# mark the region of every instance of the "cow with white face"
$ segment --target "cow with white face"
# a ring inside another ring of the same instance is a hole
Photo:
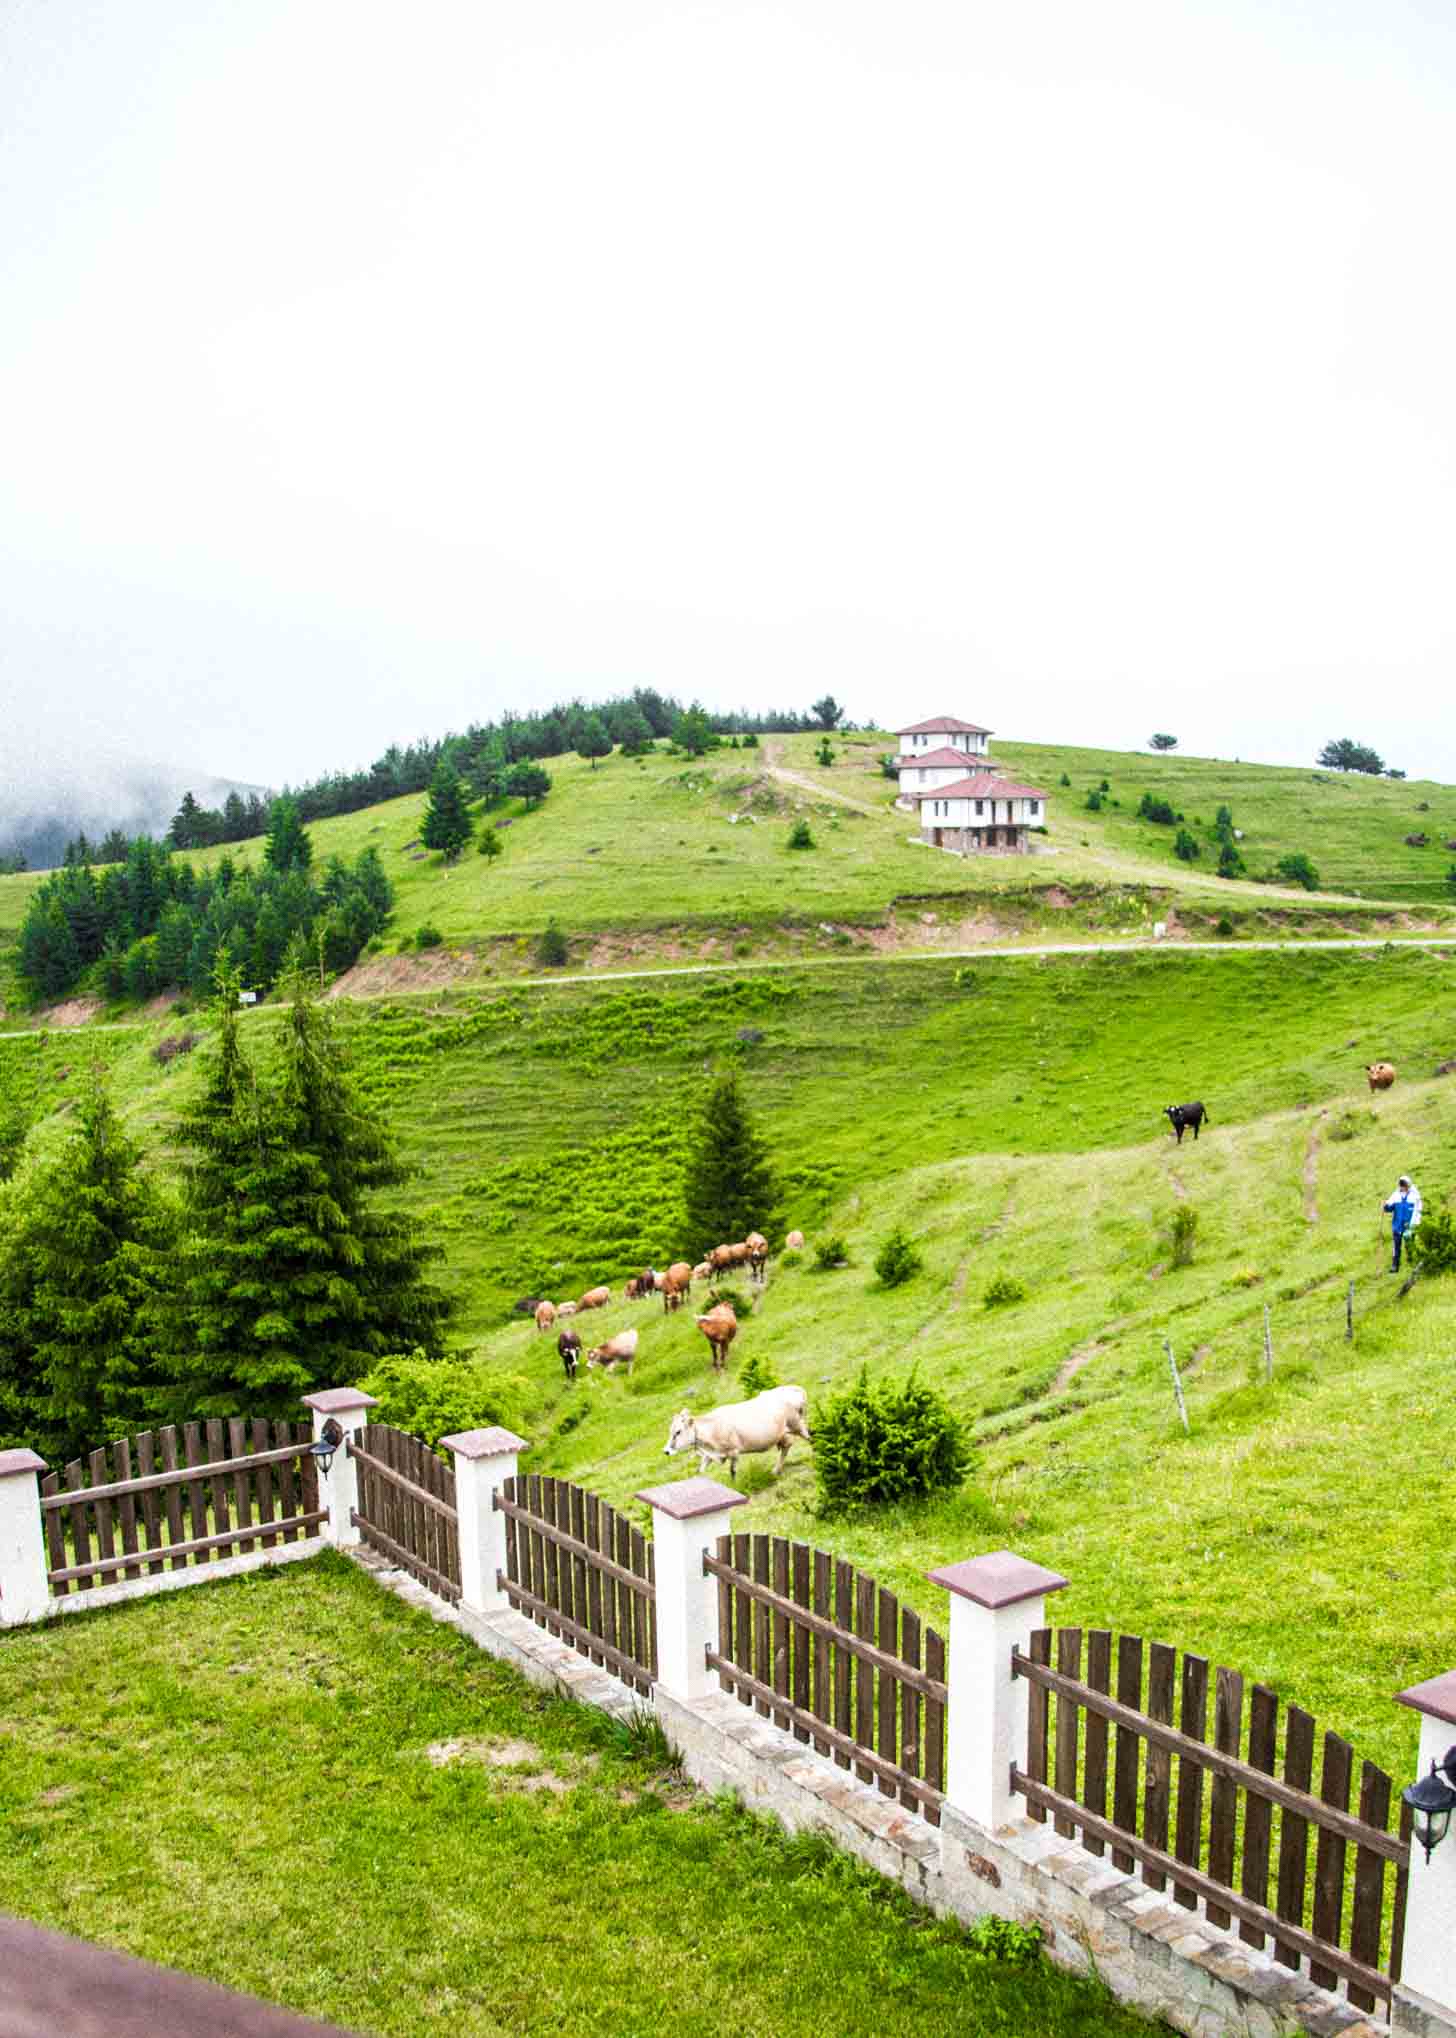
[[[686,1408],[673,1417],[664,1455],[693,1451],[698,1454],[700,1474],[706,1472],[710,1463],[727,1463],[729,1480],[735,1477],[738,1457],[773,1449],[779,1453],[774,1476],[780,1475],[794,1437],[813,1442],[806,1421],[807,1395],[801,1387],[790,1385],[768,1389],[748,1401],[727,1405],[696,1416]]]

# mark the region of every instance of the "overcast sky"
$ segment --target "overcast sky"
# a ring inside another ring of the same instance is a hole
[[[121,749],[271,784],[369,760],[387,743],[515,708],[647,683],[715,704],[804,705],[824,690],[891,726],[944,708],[1016,737],[1136,746],[1166,728],[1190,751],[1303,762],[1330,736],[1354,735],[1410,770],[1456,779],[1451,581],[1456,554],[1456,278],[1451,235],[1456,12],[1438,4],[1037,0],[676,0],[7,0],[0,21],[0,740],[8,755]]]

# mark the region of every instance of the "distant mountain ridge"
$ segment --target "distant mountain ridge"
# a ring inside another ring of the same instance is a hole
[[[164,837],[185,793],[191,791],[203,807],[220,807],[230,793],[267,795],[266,788],[169,764],[109,759],[99,763],[81,759],[74,764],[51,760],[35,768],[33,777],[19,759],[7,765],[0,788],[0,856],[23,855],[31,869],[53,868],[63,861],[66,844],[83,832],[96,846],[111,829],[118,828],[128,836]]]

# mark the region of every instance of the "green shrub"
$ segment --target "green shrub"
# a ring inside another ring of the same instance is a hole
[[[789,834],[787,845],[790,850],[800,850],[811,849],[816,846],[808,820],[800,819],[794,825]]]
[[[492,861],[504,851],[498,832],[493,826],[487,825],[483,830],[478,841],[478,854]]]
[[[815,1248],[815,1267],[817,1271],[831,1271],[848,1264],[848,1250],[842,1237],[834,1236],[818,1243]]]
[[[725,1304],[732,1307],[736,1316],[743,1320],[752,1313],[752,1299],[739,1288],[730,1284],[719,1284],[708,1287],[707,1304],[710,1308]]]
[[[893,1287],[905,1284],[920,1272],[923,1264],[921,1256],[912,1241],[901,1227],[896,1227],[883,1242],[874,1262],[875,1271],[884,1287]]]
[[[913,1501],[961,1486],[971,1468],[972,1456],[964,1428],[944,1398],[912,1374],[905,1382],[872,1387],[863,1368],[856,1384],[817,1411],[814,1421],[814,1467],[819,1507],[826,1513],[857,1506]]]
[[[1044,1929],[1038,1924],[1024,1925],[990,1913],[984,1913],[965,1931],[966,1942],[977,1954],[1010,1966],[1028,1966],[1040,1960]]]
[[[757,1353],[749,1356],[740,1370],[739,1383],[743,1395],[747,1397],[772,1389],[780,1384],[778,1376],[766,1359]]]
[[[489,1426],[522,1427],[532,1391],[529,1382],[486,1360],[465,1359],[432,1361],[417,1349],[413,1354],[382,1358],[362,1384],[365,1391],[375,1396],[380,1405],[372,1418],[435,1445],[441,1436]]]
[[[983,1297],[983,1306],[988,1309],[1014,1304],[1026,1299],[1027,1290],[1021,1282],[1009,1276],[997,1275],[988,1284]]]
[[[1319,889],[1319,875],[1308,856],[1300,851],[1281,858],[1274,867],[1274,876],[1289,884],[1297,884],[1310,891]]]
[[[1234,923],[1226,916],[1221,916],[1215,927],[1215,933],[1222,938],[1232,938],[1235,932]]]
[[[1174,853],[1180,860],[1191,862],[1197,859],[1201,853],[1198,841],[1186,827],[1179,827],[1174,842]]]
[[[560,967],[569,961],[569,943],[565,935],[554,920],[549,923],[537,940],[536,957],[539,964],[548,967]]]
[[[1358,1137],[1379,1122],[1377,1113],[1372,1110],[1359,1111],[1347,1110],[1329,1126],[1326,1137],[1331,1140],[1344,1142]]]
[[[1072,782],[1069,775],[1064,771],[1061,775],[1059,781],[1060,786],[1064,788],[1070,788]]]
[[[816,753],[816,759],[820,766],[825,768],[832,766],[835,754],[827,736],[822,739]]]
[[[1440,1275],[1456,1271],[1456,1218],[1448,1208],[1424,1215],[1420,1225],[1407,1238],[1406,1249],[1411,1263],[1424,1275]]]
[[[1169,1240],[1172,1267],[1184,1268],[1192,1264],[1199,1220],[1197,1211],[1185,1203],[1174,1210],[1169,1230]]]
[[[1101,810],[1103,805],[1103,796],[1100,791],[1093,789],[1088,792],[1084,803],[1086,810],[1096,812]]]
[[[759,740],[757,734],[751,731],[742,737],[742,748],[751,750],[759,747]]]
[[[1221,841],[1220,852],[1217,867],[1217,874],[1226,880],[1243,876],[1245,868],[1243,860],[1232,839],[1226,838]]]
[[[425,923],[418,928],[414,937],[416,949],[425,950],[440,946],[444,938],[440,930],[430,923]]]
[[[1175,812],[1170,803],[1145,792],[1142,797],[1137,812],[1140,817],[1161,825],[1174,826],[1180,817]]]
[[[781,1269],[788,1269],[796,1267],[802,1264],[803,1256],[799,1250],[792,1248],[787,1248],[779,1255],[779,1265]]]

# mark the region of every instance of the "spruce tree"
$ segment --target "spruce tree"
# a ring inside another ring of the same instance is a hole
[[[470,838],[473,828],[466,789],[450,762],[442,761],[436,768],[431,782],[426,810],[420,829],[420,841],[428,848],[441,850],[449,862],[455,861]]]
[[[706,1252],[717,1244],[741,1241],[750,1230],[771,1231],[777,1193],[766,1147],[755,1132],[737,1074],[731,1070],[719,1076],[708,1093],[694,1156],[689,1165],[685,1187],[687,1238],[693,1251]]]
[[[265,840],[263,856],[267,867],[281,874],[293,870],[308,871],[312,860],[312,843],[303,826],[298,802],[284,794],[273,802],[268,813],[268,832]]]
[[[154,1185],[140,1171],[140,1150],[122,1128],[98,1073],[82,1095],[74,1129],[58,1155],[10,1187],[0,1283],[0,1433],[19,1434],[55,1462],[148,1423],[161,1401],[163,1378],[160,1344],[171,1263],[173,1216]]]
[[[613,748],[612,739],[601,717],[593,712],[584,718],[578,736],[576,746],[579,755],[589,759],[594,771],[598,759],[610,755]]]
[[[297,957],[290,981],[292,1003],[277,1067],[262,1075],[250,1062],[239,1039],[235,976],[219,969],[218,1043],[202,1094],[182,1121],[191,1148],[175,1344],[180,1402],[188,1414],[296,1416],[299,1396],[314,1389],[354,1383],[383,1355],[418,1348],[438,1357],[449,1304],[424,1276],[438,1249],[424,1242],[409,1217],[377,1208],[376,1195],[408,1178],[383,1125],[357,1094],[327,1012],[316,1003]]]

